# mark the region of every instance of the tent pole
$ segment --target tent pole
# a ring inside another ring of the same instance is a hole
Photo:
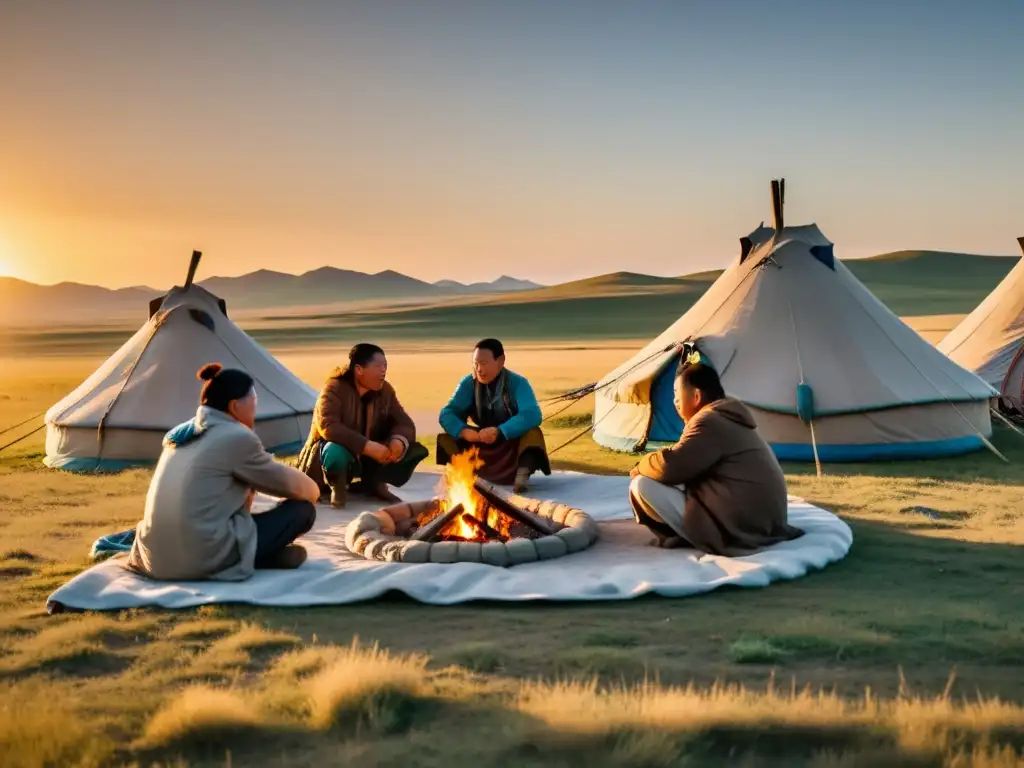
[[[184,286],[187,291],[192,285],[202,254],[199,250],[193,250],[189,268]]]
[[[777,237],[784,227],[783,216],[783,212],[782,195],[780,181],[773,179],[771,183],[772,198],[774,222],[775,233]]]
[[[791,323],[801,385],[805,384],[804,375],[797,336],[796,333],[795,318],[792,307],[791,301],[789,304],[789,311]],[[810,432],[817,477],[821,478],[823,473],[816,442],[816,438],[813,426],[813,419],[809,419],[808,424]]]
[[[1001,413],[999,412],[997,408],[990,408],[991,413],[1001,420],[1005,425],[1009,427],[1018,434],[1024,436],[1024,432],[1009,419]]]
[[[1003,461],[1006,463],[1010,463],[1008,459],[1000,452],[995,447],[979,430],[977,435],[980,437],[987,448]]]
[[[807,425],[809,426],[816,469],[817,478],[822,478],[822,468],[819,456],[816,442],[816,438],[813,425],[813,420]]]

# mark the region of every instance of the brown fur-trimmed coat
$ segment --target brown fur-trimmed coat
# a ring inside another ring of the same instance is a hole
[[[785,478],[773,451],[758,432],[755,420],[747,407],[735,399],[723,398],[704,407],[686,424],[678,444],[647,455],[636,468],[640,474],[667,485],[685,486],[685,508],[683,523],[685,537],[694,547],[709,553],[728,556],[741,556],[777,543],[798,538],[804,532],[788,524],[788,505]]]
[[[387,445],[392,438],[397,439],[405,444],[406,452],[416,441],[416,429],[413,421],[401,405],[391,384],[386,381],[379,392],[367,392],[361,399],[354,384],[344,377],[344,371],[339,368],[332,372],[320,393],[314,411],[310,434],[298,460],[298,468],[319,484],[322,490],[327,488],[320,459],[320,451],[324,442],[333,442],[347,449],[356,458],[360,457],[367,442],[372,441]]]

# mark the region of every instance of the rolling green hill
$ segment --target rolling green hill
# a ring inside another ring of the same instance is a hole
[[[687,310],[722,272],[709,271],[676,278],[668,278],[622,272],[509,295],[407,308],[401,311],[383,312],[379,310],[318,316],[315,322],[253,330],[253,335],[268,346],[323,342],[341,338],[408,339],[449,339],[488,335],[527,341],[554,339],[630,339],[654,337]],[[930,251],[902,251],[843,263],[899,316],[970,313],[1016,263],[1016,257],[986,256]]]
[[[238,320],[263,345],[275,349],[322,345],[347,345],[359,340],[451,341],[490,335],[513,341],[647,339],[659,333],[693,305],[721,272],[711,271],[680,277],[660,277],[627,272],[619,272],[547,287],[500,295],[454,296],[442,299],[428,298],[414,305],[379,304],[323,313],[264,314]],[[1013,257],[980,256],[929,251],[904,251],[844,263],[895,313],[902,316],[960,314],[970,312],[1017,262]],[[0,334],[0,353],[50,350],[54,353],[113,351],[118,340],[127,339],[134,327],[119,333],[110,328],[67,328]]]
[[[894,252],[866,259],[852,260],[843,263],[884,303],[898,315],[965,314],[971,312],[1017,263],[1017,257],[983,256],[932,251],[915,250]]]

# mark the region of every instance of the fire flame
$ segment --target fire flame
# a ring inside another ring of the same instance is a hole
[[[481,521],[498,533],[500,537],[508,538],[511,521],[497,510],[491,507],[476,491],[474,485],[478,470],[484,463],[479,456],[479,450],[474,446],[467,451],[453,456],[446,467],[442,484],[441,501],[438,514],[442,514],[457,505],[462,504],[463,512],[449,523],[441,534],[469,541],[485,539],[486,535],[466,519],[467,514]]]
[[[446,467],[444,480],[445,494],[442,504],[442,513],[459,504],[463,504],[463,514],[469,514],[480,520],[479,509],[484,506],[483,501],[475,491],[474,482],[478,470],[484,463],[479,456],[479,450],[474,446],[468,451],[453,456]],[[445,533],[471,540],[477,537],[477,530],[467,521],[463,519],[463,515],[459,515],[447,527]]]

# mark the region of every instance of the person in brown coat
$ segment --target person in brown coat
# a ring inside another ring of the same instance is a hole
[[[390,502],[400,501],[388,488],[388,484],[400,487],[408,481],[419,462],[428,456],[427,448],[416,442],[416,427],[400,403],[393,387],[386,381],[387,359],[382,349],[374,344],[361,343],[350,349],[348,366],[333,371],[318,397],[308,438],[296,465],[319,485],[323,494],[330,493],[332,507],[345,507],[351,480],[360,479],[351,489]]]
[[[636,520],[655,532],[660,547],[689,546],[715,555],[740,556],[801,536],[803,532],[788,524],[787,492],[783,473],[771,448],[758,432],[755,420],[747,407],[737,400],[726,397],[716,371],[702,362],[693,363],[686,357],[677,372],[675,384],[675,404],[686,425],[678,443],[646,456],[631,472],[629,496]]]

